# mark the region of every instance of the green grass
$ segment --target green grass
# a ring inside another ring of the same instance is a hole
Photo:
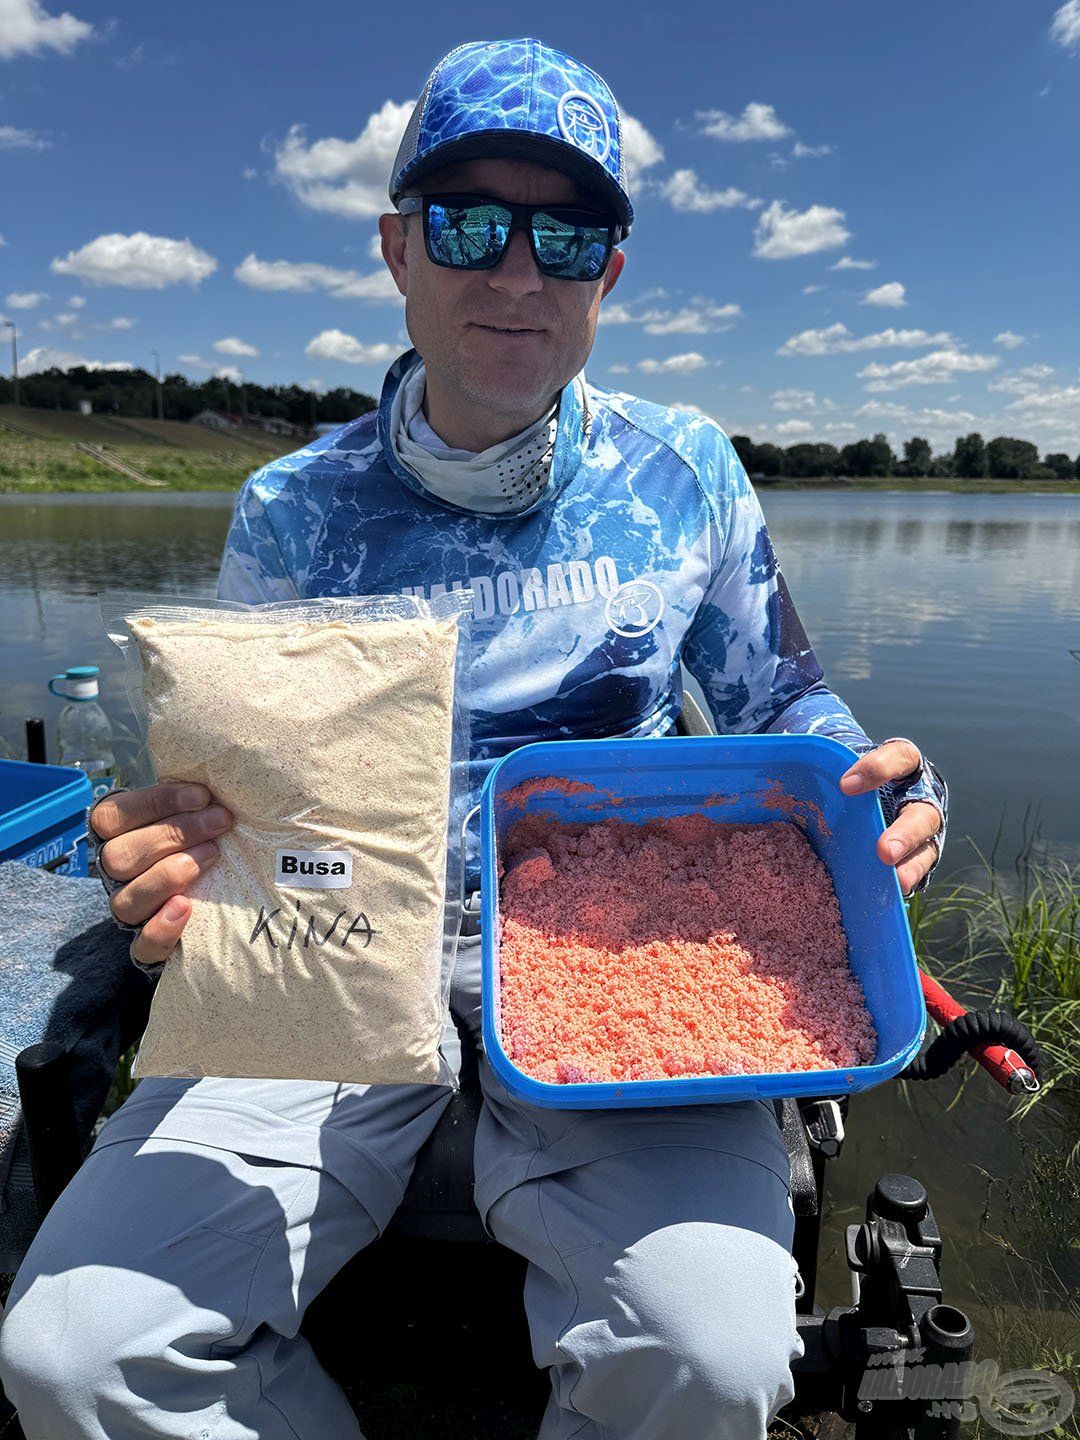
[[[1045,1068],[1041,1090],[1023,1099],[1016,1111],[1021,1115],[1056,1091],[1069,1107],[1080,1100],[1080,867],[1043,853],[1029,817],[1025,817],[1021,847],[1011,866],[1004,870],[997,861],[1000,826],[989,856],[984,856],[970,840],[978,862],[977,878],[938,894],[933,888],[911,901],[909,915],[916,951],[934,976],[959,980],[974,1007],[1007,1009],[1028,1025],[1043,1051]],[[1079,1139],[1070,1158],[1080,1155]]]
[[[0,493],[89,492],[141,491],[148,488],[76,448],[77,443],[91,443],[174,490],[237,490],[246,476],[266,462],[295,448],[295,442],[255,432],[241,436],[222,435],[200,426],[144,420],[90,416],[6,407],[0,407],[0,423],[18,426],[17,431],[0,428]]]

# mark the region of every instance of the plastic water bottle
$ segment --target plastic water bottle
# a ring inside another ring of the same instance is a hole
[[[116,762],[112,746],[112,733],[109,719],[97,701],[99,666],[75,666],[49,680],[50,692],[68,701],[60,715],[57,729],[58,763],[80,769],[90,778],[93,794],[92,803],[108,792],[117,782]]]

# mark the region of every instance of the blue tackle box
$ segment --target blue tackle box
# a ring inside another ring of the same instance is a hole
[[[84,772],[72,767],[0,759],[0,861],[19,861],[30,866],[74,876],[86,876],[88,872],[87,814],[92,800],[92,784]]]
[[[509,1092],[538,1106],[575,1109],[664,1105],[851,1094],[893,1078],[919,1053],[927,1015],[908,922],[896,870],[879,860],[875,845],[886,824],[877,791],[849,797],[841,792],[837,781],[859,756],[847,746],[826,736],[781,734],[582,740],[532,743],[516,749],[495,764],[486,777],[480,800],[481,844],[482,1024],[485,1052]],[[849,1068],[781,1073],[675,1077],[623,1082],[550,1083],[525,1074],[507,1055],[500,1040],[498,849],[510,824],[528,810],[566,822],[596,822],[609,817],[632,822],[697,812],[721,822],[765,823],[787,818],[798,824],[830,873],[848,943],[848,962],[862,986],[879,1041],[875,1063]],[[537,789],[521,805],[505,799],[507,793],[523,782],[550,777],[586,784],[591,790],[574,793]]]

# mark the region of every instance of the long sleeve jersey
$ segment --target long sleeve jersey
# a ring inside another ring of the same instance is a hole
[[[681,665],[698,680],[719,733],[819,733],[838,739],[860,754],[874,747],[846,704],[829,688],[787,590],[756,494],[727,436],[712,419],[588,383],[563,387],[549,485],[530,508],[510,515],[484,515],[433,496],[395,456],[389,429],[393,393],[419,356],[409,349],[387,371],[377,409],[253,473],[238,496],[219,575],[218,598],[248,603],[395,592],[430,598],[451,588],[472,588],[471,739],[467,785],[474,805],[491,764],[519,745],[566,738],[663,736],[672,732],[684,700]],[[948,791],[938,771],[925,759],[921,771],[880,791],[888,824],[902,805],[921,798],[935,804],[945,822]],[[480,885],[475,826],[467,850],[467,887]]]

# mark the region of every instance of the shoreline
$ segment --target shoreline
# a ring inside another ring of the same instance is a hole
[[[826,481],[791,477],[754,483],[757,493],[812,491],[859,493],[918,494],[950,493],[967,494],[1024,494],[1032,496],[1080,495],[1080,479],[1058,481],[1001,479],[969,480],[933,478],[880,477]],[[66,477],[53,481],[23,480],[0,473],[0,499],[26,499],[47,495],[71,494],[110,495],[155,495],[204,493],[237,494],[246,478],[220,475],[188,476],[183,481],[167,480],[151,489],[135,481],[124,483],[120,476]]]

